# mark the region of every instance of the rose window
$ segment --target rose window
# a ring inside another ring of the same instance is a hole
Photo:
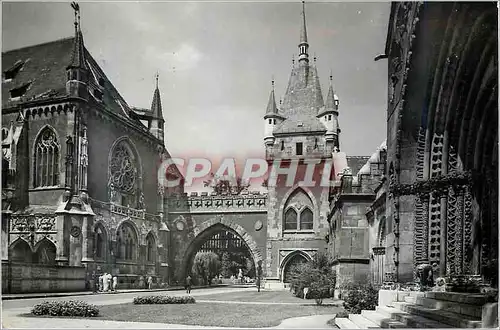
[[[125,145],[121,144],[116,147],[111,160],[110,169],[110,182],[114,187],[116,189],[120,191],[129,193],[133,191],[136,185],[137,177],[137,170],[136,166],[135,161],[131,153]]]

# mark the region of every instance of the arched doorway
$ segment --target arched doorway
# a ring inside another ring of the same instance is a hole
[[[302,252],[293,252],[286,257],[283,262],[282,271],[282,276],[281,276],[283,283],[290,283],[291,276],[294,270],[295,269],[302,264],[307,263],[310,259],[305,256]]]
[[[256,262],[254,254],[246,241],[233,229],[221,223],[216,223],[199,233],[187,249],[184,261],[184,275],[190,274],[196,282],[195,274],[193,274],[193,264],[196,254],[205,252],[214,253],[217,257],[220,264],[219,273],[224,278],[228,278],[232,275],[238,277],[240,270],[243,276],[254,278],[256,274]]]

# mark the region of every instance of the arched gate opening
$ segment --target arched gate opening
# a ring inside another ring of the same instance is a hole
[[[195,284],[201,284],[202,279],[198,278],[193,270],[194,259],[197,253],[212,253],[216,255],[220,264],[220,267],[217,275],[224,279],[228,279],[232,276],[237,279],[240,275],[249,278],[254,279],[256,275],[256,262],[255,257],[247,242],[233,229],[221,223],[217,223],[200,232],[187,249],[184,260],[184,279],[188,274],[192,277]]]

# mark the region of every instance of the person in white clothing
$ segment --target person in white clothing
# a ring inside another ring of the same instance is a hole
[[[103,291],[105,292],[109,291],[109,282],[108,273],[105,272],[103,276]]]
[[[112,280],[113,280],[112,289],[114,291],[116,291],[117,285],[118,284],[117,281],[117,276],[115,275]]]

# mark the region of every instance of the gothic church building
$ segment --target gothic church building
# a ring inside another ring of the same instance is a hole
[[[157,169],[160,162],[170,156],[164,145],[164,122],[157,80],[150,109],[134,108],[125,101],[85,47],[80,25],[79,10],[75,10],[75,37],[9,51],[2,54],[2,152],[2,292],[37,292],[83,290],[92,271],[117,274],[121,288],[139,284],[140,276],[151,275],[160,281],[168,281],[168,255],[164,244],[168,238],[168,228],[165,223],[164,190],[157,183]]]

